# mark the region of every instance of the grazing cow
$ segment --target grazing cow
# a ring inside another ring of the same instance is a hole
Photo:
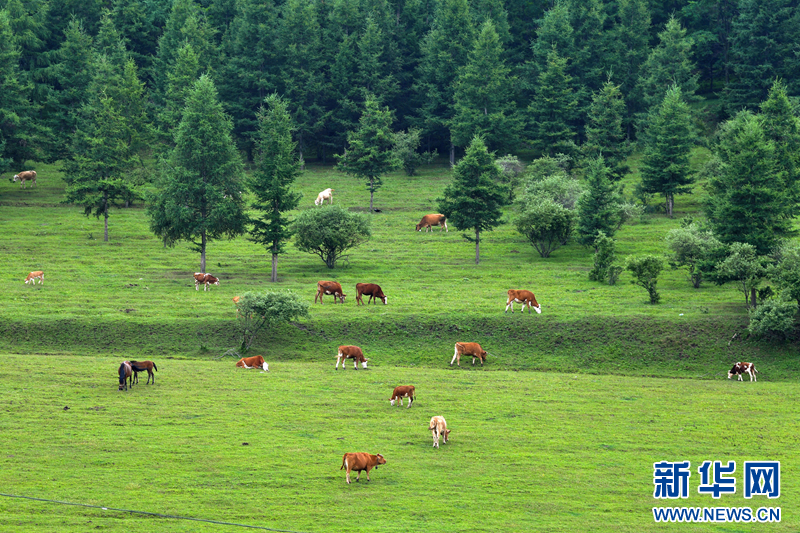
[[[205,273],[194,273],[195,282],[196,290],[199,290],[199,285],[203,283],[205,292],[208,289],[210,285],[220,285],[219,279],[209,274]]]
[[[43,283],[43,271],[33,271],[35,272],[30,272],[25,281],[27,285],[30,281],[34,286],[36,283],[37,278],[39,280],[42,285]]]
[[[354,367],[357,371],[358,369],[357,363],[361,363],[363,368],[366,369],[368,360],[364,356],[360,347],[350,345],[346,346],[339,346],[337,356],[336,369],[337,371],[340,361],[344,370],[345,366],[345,360],[350,358],[354,359]]]
[[[455,342],[455,351],[453,359],[451,361],[450,365],[451,367],[454,361],[460,366],[460,359],[462,355],[467,356],[472,356],[472,364],[474,365],[476,357],[480,360],[482,367],[487,356],[487,352],[481,348],[480,344],[471,342]]]
[[[399,405],[402,406],[402,402],[403,398],[408,398],[408,403],[407,408],[410,408],[412,401],[416,399],[415,394],[415,388],[412,384],[408,386],[398,386],[394,388],[392,395],[390,399],[391,405],[394,406],[395,400],[399,400]]]
[[[346,295],[344,294],[340,283],[332,281],[318,281],[317,287],[318,287],[317,293],[315,297],[315,304],[317,301],[319,297],[319,301],[322,305],[323,294],[334,295],[334,305],[336,302],[337,297],[343,305]]]
[[[363,304],[362,295],[369,295],[368,303],[372,303],[373,297],[376,303],[378,299],[381,299],[384,305],[388,303],[388,298],[384,295],[380,286],[376,284],[368,283],[357,283],[356,288],[357,294],[356,298],[357,304]]]
[[[754,374],[759,372],[755,368],[753,363],[747,362],[736,362],[728,373],[728,380],[734,375],[738,375],[738,381],[743,381],[742,374],[747,373],[750,377],[750,381],[758,381]]]
[[[446,218],[445,215],[439,214],[429,214],[424,216],[421,220],[416,226],[416,231],[420,232],[422,228],[426,228],[426,232],[432,231],[432,226],[439,226],[441,230],[442,228],[449,232],[446,222]]]
[[[443,416],[434,416],[430,421],[428,429],[432,431],[433,439],[433,447],[439,448],[439,435],[443,436],[444,443],[447,443],[450,432],[446,426],[446,422]]]
[[[538,314],[541,314],[541,308],[532,292],[527,290],[516,290],[512,289],[508,291],[508,297],[505,312],[507,313],[510,306],[513,315],[513,306],[514,302],[522,304],[522,312],[524,312],[526,305],[530,313],[531,306]]]
[[[265,371],[269,372],[268,364],[264,361],[263,357],[259,355],[240,359],[236,364],[236,368],[237,367],[248,369],[257,368],[261,368]]]
[[[361,471],[367,471],[367,480],[370,481],[369,473],[372,468],[376,468],[380,465],[386,464],[386,461],[381,454],[374,455],[366,453],[345,453],[343,457],[342,465],[339,470],[346,469],[346,479],[348,484],[350,484],[350,473],[353,469],[358,472],[356,481],[359,481]]]
[[[152,377],[152,382],[154,385],[155,381],[153,370],[157,371],[157,367],[155,363],[151,361],[130,361],[133,373],[133,379],[135,383],[139,384],[138,377],[138,372],[147,371],[148,377],[146,384],[150,384],[150,380]]]
[[[32,182],[32,186],[36,184],[36,171],[23,171],[13,177],[13,182],[20,181],[21,183],[21,188],[23,188],[27,180]]]
[[[329,188],[324,190],[319,193],[317,198],[314,203],[317,205],[323,205],[325,200],[328,199],[330,204],[332,204],[332,193],[335,189]]]
[[[128,391],[128,382],[130,382],[130,389],[133,385],[132,371],[132,367],[129,361],[124,361],[120,366],[118,370],[119,380],[119,385],[118,390],[121,391],[123,390]]]

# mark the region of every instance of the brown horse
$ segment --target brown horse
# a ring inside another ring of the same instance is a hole
[[[145,369],[148,373],[148,379],[146,384],[150,384],[150,380],[151,376],[154,385],[155,381],[153,370],[154,368],[157,372],[157,367],[154,362],[150,361],[130,361],[130,365],[131,365],[134,376],[133,377],[135,383],[139,384],[138,377],[138,372],[145,371]]]
[[[118,371],[119,377],[119,386],[118,390],[122,391],[128,389],[128,385],[126,379],[130,381],[130,387],[132,388],[133,384],[132,377],[132,367],[129,361],[124,361],[120,366]]]

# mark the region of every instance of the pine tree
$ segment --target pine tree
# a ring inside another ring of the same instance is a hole
[[[181,239],[192,243],[193,249],[201,254],[201,273],[206,271],[206,249],[209,241],[224,237],[233,238],[244,232],[247,218],[243,208],[242,185],[243,165],[231,135],[232,122],[224,112],[213,83],[207,75],[202,75],[187,98],[181,121],[175,133],[175,147],[163,165],[168,170],[163,173],[159,192],[150,199],[147,207],[151,230],[164,240],[165,245],[173,245]]]
[[[586,157],[593,159],[601,155],[605,158],[610,171],[610,178],[614,181],[619,181],[628,173],[629,168],[625,163],[630,152],[630,145],[626,142],[623,121],[626,114],[625,102],[618,85],[614,85],[609,79],[600,90],[595,93],[588,114],[586,128],[586,141],[582,146],[582,151]]]
[[[500,180],[500,169],[495,163],[494,154],[488,151],[486,145],[481,138],[476,136],[468,147],[464,156],[453,169],[453,181],[445,188],[442,198],[437,199],[439,211],[460,231],[474,230],[474,238],[464,236],[469,240],[475,242],[475,264],[480,263],[480,250],[481,232],[490,231],[502,223],[502,207],[508,204],[508,192],[502,187],[497,185]]]
[[[154,7],[151,3],[140,0],[114,0],[110,15],[121,37],[126,44],[130,54],[136,63],[138,71],[147,76],[151,76],[151,68],[157,52],[158,38],[161,32],[159,24],[164,22],[158,20],[157,13],[153,12]]]
[[[272,256],[272,269],[271,282],[277,282],[277,265],[278,255],[284,252],[284,243],[291,237],[290,222],[285,213],[295,208],[299,203],[301,195],[291,190],[291,186],[300,173],[300,168],[295,150],[297,145],[292,140],[293,123],[286,103],[276,93],[267,97],[265,101],[266,107],[261,108],[257,116],[259,126],[255,141],[255,170],[247,184],[258,200],[250,206],[260,213],[260,217],[253,219],[253,227],[250,231],[250,240],[265,246]]]
[[[534,145],[541,153],[552,156],[558,153],[570,153],[575,149],[574,141],[576,134],[571,123],[576,117],[578,101],[571,86],[571,78],[566,72],[567,59],[561,57],[554,47],[548,56],[547,67],[538,77],[536,94],[528,109],[532,141]]]
[[[776,80],[770,90],[767,100],[761,104],[761,113],[760,118],[767,139],[773,141],[775,145],[775,156],[779,171],[783,176],[784,187],[793,194],[794,214],[800,205],[800,120],[793,111],[793,107],[788,97],[786,84],[781,80]]]
[[[689,193],[694,180],[690,173],[689,156],[696,137],[691,119],[691,115],[688,105],[683,101],[681,88],[673,85],[666,93],[661,105],[651,113],[648,121],[649,127],[645,135],[645,145],[641,171],[643,190],[648,193],[663,194],[665,198],[667,215],[672,218],[675,195]]]
[[[165,144],[171,145],[173,140],[173,132],[180,122],[186,102],[186,98],[193,89],[195,83],[201,74],[201,69],[198,56],[190,43],[186,42],[178,51],[173,68],[167,75],[166,80],[164,99],[164,105],[157,118],[157,123],[159,127],[159,135]]]
[[[603,232],[608,238],[613,238],[619,219],[619,206],[621,199],[616,187],[609,178],[609,170],[606,166],[602,155],[591,161],[587,169],[586,180],[587,191],[579,198],[576,207],[578,214],[578,220],[576,230],[578,241],[585,246],[592,246],[599,233]]]

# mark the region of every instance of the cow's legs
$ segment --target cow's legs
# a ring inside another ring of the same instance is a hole
[[[458,351],[456,346],[455,350],[454,355],[451,361],[450,366],[452,366],[453,362],[455,362],[458,355]],[[460,356],[458,359],[458,366],[460,366]]]
[[[371,481],[370,476],[369,478],[369,473],[370,469],[368,467],[366,471],[367,480],[370,481]]]
[[[358,369],[358,364],[357,366],[358,361],[354,358],[354,367],[357,371]]]
[[[437,447],[438,449],[438,431],[437,429],[433,429],[432,431],[433,439],[433,447]]]
[[[344,363],[342,360],[342,355],[340,352],[337,356],[336,365],[336,370],[338,370],[338,367],[341,360],[342,364],[342,365],[344,369]]]
[[[346,474],[346,479],[348,484],[352,483],[351,482],[350,477],[350,470],[348,467]]]
[[[410,408],[412,402],[412,398],[410,397],[409,396],[408,401],[407,408]]]
[[[513,315],[513,300],[510,300],[510,298],[507,302],[507,307],[506,305],[505,312],[507,313],[510,306]]]

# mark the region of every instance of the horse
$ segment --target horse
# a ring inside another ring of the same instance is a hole
[[[131,389],[133,385],[132,374],[132,367],[129,361],[124,361],[120,366],[118,371],[119,377],[119,386],[118,391],[127,390],[128,386],[126,380],[127,378],[130,382]]]
[[[150,384],[150,378],[152,377],[153,385],[155,381],[153,370],[154,368],[157,372],[157,367],[155,363],[151,361],[130,361],[133,373],[133,379],[135,383],[139,384],[138,377],[138,372],[147,370],[148,374],[148,379],[146,384]]]

